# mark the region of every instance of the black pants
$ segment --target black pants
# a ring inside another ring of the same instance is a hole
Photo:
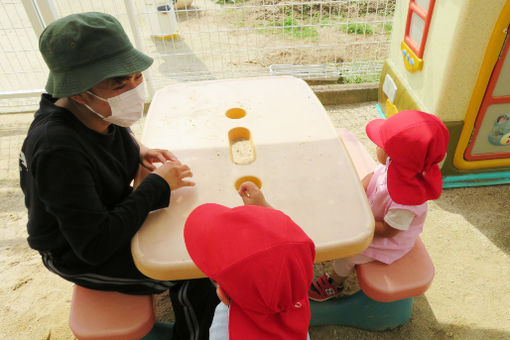
[[[196,280],[174,281],[177,285],[170,289],[170,296],[175,314],[175,321],[174,332],[172,340],[207,340],[209,337],[209,329],[211,324],[215,309],[219,302],[219,300],[216,294],[216,290],[209,279],[194,279]]]
[[[55,257],[50,253],[41,252],[43,262],[48,269],[67,280],[87,288],[106,291],[115,291],[128,294],[139,295],[149,295],[161,293],[168,289],[175,314],[175,320],[173,340],[207,340],[209,336],[209,328],[211,324],[215,308],[219,302],[215,288],[209,279],[200,279],[177,281],[160,281],[149,278],[140,273],[134,264],[129,250],[114,255],[111,259],[97,267],[70,269],[68,265],[62,264],[62,258]]]

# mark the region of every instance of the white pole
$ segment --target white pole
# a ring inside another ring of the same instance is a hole
[[[34,89],[32,90],[24,90],[4,91],[0,91],[0,99],[6,99],[19,98],[24,97],[22,98],[29,97],[40,96],[41,94],[45,92],[45,90],[43,89]]]
[[[127,10],[127,13],[132,31],[135,40],[135,44],[136,48],[143,52],[144,52],[144,47],[143,42],[140,31],[137,24],[135,16],[135,12],[132,0],[124,0],[125,5]],[[147,86],[146,87],[148,91],[149,95],[149,99],[153,99],[152,98],[154,94],[154,89],[151,74],[148,69],[144,73],[144,78]]]
[[[38,12],[36,5],[33,0],[21,0],[22,4],[24,8],[28,18],[35,33],[37,38],[38,38],[44,29],[45,27],[44,23]]]
[[[45,27],[47,26],[54,21],[58,19],[58,14],[55,6],[53,2],[53,0],[35,0],[35,4],[37,7],[44,26]]]

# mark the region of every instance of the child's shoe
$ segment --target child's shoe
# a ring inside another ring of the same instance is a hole
[[[313,281],[311,286],[309,290],[309,298],[314,301],[322,302],[338,296],[340,295],[344,287],[343,282],[339,285],[335,285],[333,279],[326,273],[320,277]]]

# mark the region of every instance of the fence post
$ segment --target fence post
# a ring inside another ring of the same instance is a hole
[[[39,37],[43,30],[44,30],[45,26],[41,17],[40,16],[35,4],[33,0],[21,0],[22,4],[24,8],[28,18],[35,33],[37,38]]]
[[[135,12],[132,0],[124,0],[125,5],[132,32],[134,37],[135,43],[136,48],[143,52],[144,52],[144,47],[140,32],[136,20]],[[154,90],[152,78],[149,70],[145,70],[144,75],[145,81],[147,86],[146,87],[148,91],[150,100],[154,94]]]
[[[57,19],[58,19],[58,14],[55,6],[53,2],[53,0],[34,0],[35,3],[39,11],[40,17],[42,20],[44,27],[48,26],[51,23]]]

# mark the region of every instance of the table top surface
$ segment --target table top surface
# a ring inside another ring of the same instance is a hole
[[[172,192],[169,207],[152,212],[132,240],[132,253],[137,268],[147,276],[162,280],[172,280],[196,278],[205,276],[192,262],[186,250],[183,235],[184,221],[193,209],[202,203],[216,203],[231,207],[243,204],[235,186],[236,180],[248,176],[259,182],[266,199],[273,207],[286,213],[309,235],[316,245],[316,262],[354,255],[366,248],[372,239],[374,224],[372,213],[355,169],[324,108],[308,85],[303,81],[289,76],[206,81],[167,86],[156,93],[148,111],[142,141],[148,147],[169,149],[185,164],[190,166],[196,186],[180,188]],[[246,139],[248,154],[237,157],[236,143],[240,139]]]

